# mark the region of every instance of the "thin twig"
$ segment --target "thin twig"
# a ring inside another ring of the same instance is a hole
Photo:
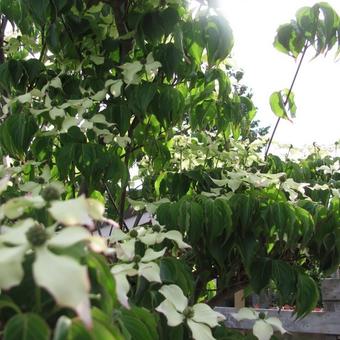
[[[291,94],[293,87],[297,78],[297,76],[300,70],[301,65],[307,50],[310,45],[309,45],[306,43],[300,60],[297,68],[292,82],[290,87],[286,98],[283,105],[284,105],[284,107],[288,104],[289,98]],[[269,141],[267,147],[265,154],[265,160],[267,159],[269,151],[271,145],[278,126],[281,119],[279,116],[276,123]]]
[[[116,204],[113,196],[106,182],[104,185],[107,192],[110,200],[112,204],[118,215],[120,213],[118,208]],[[121,227],[124,227],[125,231],[127,231],[129,230],[123,218],[122,222],[123,222]],[[109,234],[111,235],[113,228],[112,224],[111,226],[110,232]]]

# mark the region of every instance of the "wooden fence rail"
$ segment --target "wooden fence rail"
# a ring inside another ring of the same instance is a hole
[[[324,308],[324,311],[311,313],[303,319],[296,319],[292,311],[280,311],[272,309],[255,309],[259,312],[266,312],[270,316],[278,317],[282,322],[284,327],[289,333],[296,334],[317,334],[321,336],[320,339],[337,339],[340,334],[340,278],[331,278],[329,279],[325,279],[322,283],[322,296]],[[231,313],[236,313],[239,309],[230,307],[216,307],[215,310],[221,313],[226,317],[225,324],[228,328],[231,328],[243,330],[251,330],[253,326],[254,322],[255,321],[245,320],[239,322],[232,317]]]

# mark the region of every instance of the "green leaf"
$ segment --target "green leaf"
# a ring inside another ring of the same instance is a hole
[[[124,326],[130,335],[132,340],[154,340],[158,339],[157,335],[154,331],[150,329],[150,321],[152,326],[154,322],[151,318],[151,315],[148,315],[147,324],[144,319],[139,319],[142,315],[141,311],[137,315],[134,313],[134,309],[130,310],[132,311],[127,310],[123,310],[121,318]],[[144,318],[146,317],[144,314]]]
[[[39,76],[45,69],[45,67],[43,63],[36,59],[30,59],[26,61],[24,61],[24,67],[27,73],[29,82],[32,84],[36,81]]]
[[[338,16],[334,9],[326,2],[322,2],[315,4],[313,8],[316,10],[320,10],[323,16],[323,21],[320,17],[318,22],[320,27],[318,39],[322,39],[325,41],[321,44],[329,51],[333,47],[337,40],[337,31],[339,27],[339,23],[340,21]],[[324,51],[322,48],[318,53]]]
[[[59,53],[62,47],[61,42],[60,36],[60,32],[56,23],[52,23],[53,24],[49,25],[49,28],[47,32],[46,41],[49,49],[54,53]]]
[[[296,58],[297,58],[303,48],[305,43],[305,39],[295,24],[292,21],[292,23],[279,26],[274,42],[274,47],[280,51],[284,53],[288,54]]]
[[[250,266],[255,256],[259,246],[258,241],[255,237],[254,235],[249,233],[244,237],[242,237],[238,243],[238,248],[242,257],[243,263],[249,272]]]
[[[131,110],[136,114],[142,117],[145,115],[152,100],[156,92],[156,84],[150,83],[141,83],[143,84],[133,86],[133,85],[129,87],[127,91],[128,103]]]
[[[179,204],[177,203],[164,203],[159,206],[156,212],[157,220],[161,225],[165,225],[168,229],[174,229],[179,230],[178,224],[177,221],[179,213]]]
[[[270,105],[272,110],[274,114],[280,118],[286,119],[289,120],[284,104],[284,102],[280,91],[279,91],[272,93],[272,95],[270,97]]]
[[[10,156],[14,158],[24,159],[31,142],[34,136],[38,129],[37,123],[34,118],[30,115],[22,113],[18,113],[10,115],[1,125],[0,128],[0,145],[6,153]]]
[[[257,209],[257,202],[253,196],[245,194],[236,194],[231,197],[230,201],[230,205],[232,208],[233,223],[236,230],[239,228],[243,236],[247,231],[252,229],[254,224],[254,215]]]
[[[11,77],[12,86],[16,88],[17,86],[24,74],[24,69],[23,65],[21,61],[13,60],[15,59],[10,59],[8,62],[8,66]]]
[[[145,14],[141,20],[138,28],[139,34],[141,34],[145,36],[145,38],[151,42],[155,42],[159,41],[164,34],[164,29],[162,23],[162,19],[160,13],[157,11],[153,12],[150,12]]]
[[[121,136],[124,136],[126,132],[127,132],[130,125],[131,112],[127,104],[128,103],[123,102],[122,103],[116,104],[109,104],[106,109],[101,112],[101,113],[105,115],[106,120],[110,123],[115,123],[117,126],[119,130]]]
[[[197,203],[188,201],[189,200],[185,200],[179,203],[179,211],[178,222],[180,226],[183,231],[188,233],[189,242],[193,244],[197,243],[198,240],[202,237],[203,225],[203,210],[201,206]]]
[[[110,322],[102,322],[104,321],[93,319],[93,325],[91,330],[86,329],[83,323],[79,320],[73,321],[69,331],[67,340],[96,340],[100,339],[111,340],[123,340],[123,337],[119,333],[116,327],[112,326]]]
[[[204,24],[204,30],[207,49],[208,59],[208,63],[212,65],[219,62],[224,60],[230,53],[233,47],[234,43],[232,31],[226,19],[220,16],[212,16],[208,18],[203,20]]]
[[[46,323],[41,317],[36,314],[30,313],[25,314],[18,314],[11,318],[7,324],[4,330],[4,340],[16,340],[20,339],[31,340],[49,340],[50,336],[50,329]]]
[[[269,284],[272,273],[272,264],[270,259],[266,258],[259,258],[259,259],[253,262],[250,269],[250,281],[251,285],[255,292],[255,293],[259,294],[263,288],[264,288]]]
[[[49,16],[50,12],[50,1],[48,0],[26,0],[27,4],[28,7],[33,19],[39,26],[43,27],[45,24]]]
[[[219,240],[223,244],[229,237],[232,231],[232,213],[227,200],[223,198],[218,198],[214,200],[209,199],[204,202],[204,211],[206,231],[209,239],[211,240],[215,239],[223,234],[223,238]]]
[[[300,235],[298,230],[295,225],[296,221],[295,211],[293,206],[292,206],[287,202],[276,202],[271,205],[269,209],[270,213],[269,217],[268,222],[275,226],[278,237],[280,241],[286,240],[288,245],[294,248],[299,239]]]
[[[127,317],[131,317],[136,319],[143,323],[143,325],[147,330],[146,334],[145,332],[145,337],[137,337],[133,336],[133,335],[135,331],[133,327],[131,322],[129,326],[126,327],[132,336],[133,339],[158,339],[157,326],[156,320],[153,314],[145,308],[134,306],[134,307],[129,310],[130,311],[124,310],[123,315],[123,320]]]
[[[297,276],[295,271],[292,266],[285,262],[280,260],[272,260],[272,277],[280,294],[281,298],[281,305],[285,303],[287,304],[292,303],[292,299],[294,295],[296,288],[297,280]]]
[[[173,78],[174,74],[178,74],[180,71],[182,63],[183,64],[181,52],[175,45],[174,43],[170,42],[169,43],[163,44],[158,45],[155,52],[155,59],[159,61],[162,65],[161,69],[165,74],[170,81]]]
[[[4,63],[0,65],[0,85],[2,88],[3,89],[8,92],[10,91],[11,83],[11,75],[9,70],[8,63]]]
[[[58,12],[64,12],[72,7],[74,1],[72,0],[52,0],[55,7]]]
[[[313,7],[303,7],[298,10],[296,14],[296,18],[297,24],[299,28],[307,39],[312,43],[314,43],[314,40],[317,29],[318,15],[318,10],[315,6]]]
[[[297,228],[299,236],[302,240],[301,245],[306,246],[311,239],[313,235],[314,231],[314,222],[312,217],[308,211],[302,208],[298,207],[294,207],[295,209],[295,214],[297,218],[298,224]]]
[[[7,308],[11,309],[17,313],[21,313],[20,307],[16,305],[9,297],[5,295],[1,295],[0,298],[0,310],[3,309],[7,309]]]
[[[274,92],[270,97],[270,105],[272,110],[275,115],[281,118],[288,120],[290,120],[288,113],[289,111],[291,118],[295,118],[296,111],[296,107],[294,99],[294,94],[287,89],[282,90]],[[285,103],[287,100],[287,104],[288,108],[286,110]],[[288,95],[289,93],[289,97],[287,97]]]
[[[160,13],[161,22],[163,29],[165,35],[168,35],[172,33],[176,24],[179,22],[180,18],[178,11],[174,8],[173,7],[169,7]]]
[[[193,291],[194,285],[193,278],[190,267],[187,264],[180,260],[172,257],[162,257],[160,264],[160,273],[161,279],[163,283],[169,283],[167,284],[173,283],[179,286],[183,291],[186,295],[190,295]]]
[[[203,51],[205,47],[204,36],[202,29],[202,23],[198,21],[192,22],[186,22],[183,27],[183,41],[185,50],[187,50],[192,60],[196,65],[197,68],[201,64]]]
[[[184,98],[182,94],[176,89],[171,86],[163,86],[159,88],[160,92],[157,95],[157,103],[154,107],[155,114],[157,118],[164,127],[173,126],[179,122],[182,117],[182,113],[184,108]]]
[[[74,160],[75,156],[75,148],[74,144],[65,144],[64,146],[57,150],[56,155],[56,162],[57,166],[61,179],[66,179],[69,173],[69,170],[71,165]]]
[[[296,309],[296,313],[299,318],[305,316],[313,310],[316,306],[319,299],[319,291],[317,286],[315,282],[311,277],[304,273],[299,273],[298,276],[297,288]]]
[[[88,257],[88,264],[91,269],[95,272],[96,278],[96,284],[92,283],[92,290],[97,290],[101,297],[100,301],[102,306],[101,309],[105,311],[107,314],[111,314],[116,303],[116,286],[114,280],[107,263],[105,259],[102,255],[94,253],[90,253]]]

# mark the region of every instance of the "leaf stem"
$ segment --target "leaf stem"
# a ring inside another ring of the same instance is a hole
[[[303,61],[307,50],[310,45],[309,45],[306,43],[299,62],[298,66],[296,70],[291,84],[287,95],[283,105],[286,106],[288,102],[294,85],[298,75]],[[281,119],[279,116],[278,118],[268,143],[267,148],[265,154],[265,160],[267,160],[268,154],[275,134],[278,126]]]

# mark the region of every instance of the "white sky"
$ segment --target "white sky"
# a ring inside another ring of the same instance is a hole
[[[253,89],[254,95],[253,100],[258,109],[257,118],[261,120],[262,124],[274,126],[276,119],[269,106],[269,98],[272,92],[290,87],[297,65],[294,59],[276,50],[272,45],[278,26],[288,22],[295,17],[296,11],[301,7],[314,5],[317,1],[300,0],[220,0],[224,12],[233,30],[235,41],[233,55],[238,66],[246,72],[243,80],[246,85]],[[340,62],[334,62],[334,52],[325,58],[321,56],[311,61],[312,54],[306,56],[293,90],[297,107],[297,116],[292,123],[281,120],[275,139],[276,142],[292,144],[296,147],[315,142],[319,145],[329,145],[340,139]],[[340,14],[340,0],[329,0],[328,3]]]

